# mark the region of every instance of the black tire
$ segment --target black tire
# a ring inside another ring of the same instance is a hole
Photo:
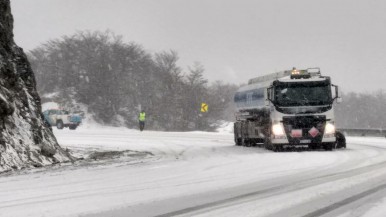
[[[235,131],[234,130],[234,135],[235,145],[238,146],[242,146],[242,140],[239,136],[238,138],[238,134],[237,131]],[[235,126],[235,130],[236,130],[236,128]]]
[[[251,139],[250,142],[250,144],[252,147],[256,147],[257,146],[257,142],[256,139]]]
[[[234,127],[234,137],[235,145],[237,146],[241,146],[241,138],[238,137],[238,132],[237,127],[235,122]]]
[[[244,138],[241,138],[241,144],[240,142],[241,146],[246,146],[246,142]]]
[[[76,130],[77,126],[78,125],[70,125],[69,128],[71,130]]]
[[[282,152],[283,150],[283,146],[281,145],[270,145],[272,146],[272,150],[275,152]]]
[[[56,124],[58,130],[59,129],[63,129],[64,127],[64,125],[62,121],[60,120],[58,120]]]
[[[247,147],[251,147],[252,145],[251,139],[244,139],[245,146]]]
[[[326,143],[328,144],[323,144],[323,148],[327,151],[333,151],[331,150],[335,147],[335,143]]]
[[[242,144],[241,145],[241,141],[242,143],[241,138],[237,138],[236,142],[236,146],[241,146]]]
[[[265,138],[264,141],[264,147],[265,149],[274,151],[274,147],[271,141],[270,136],[269,136]]]
[[[264,144],[264,148],[268,150],[272,150],[270,149],[272,148],[269,140],[267,139],[265,139]]]
[[[268,129],[265,134],[264,143],[264,145],[263,143],[265,149],[270,150],[272,150],[272,146],[270,136],[271,138],[270,130]]]
[[[337,131],[336,134],[336,148],[346,148],[346,141],[345,137],[343,133]]]

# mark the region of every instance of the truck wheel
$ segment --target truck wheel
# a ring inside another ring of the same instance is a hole
[[[270,145],[272,146],[272,150],[275,152],[282,152],[283,150],[283,146],[281,145]]]
[[[270,139],[266,138],[264,140],[264,148],[268,150],[272,150],[272,145]]]
[[[337,143],[336,147],[339,148],[346,148],[346,141],[345,137],[343,133],[337,131],[336,134],[336,143]]]
[[[241,144],[242,146],[246,146],[246,142],[244,138],[241,138]]]
[[[56,124],[58,130],[59,129],[63,129],[64,127],[64,125],[62,121],[60,120],[58,120]]]
[[[245,139],[244,142],[246,147],[251,147],[252,146],[252,142],[251,139]]]
[[[241,146],[242,144],[241,138],[240,138],[238,133],[239,131],[236,123],[234,123],[234,137],[235,145],[237,146]]]
[[[71,130],[75,130],[77,127],[77,125],[70,125],[69,128]]]
[[[269,129],[267,129],[265,134],[264,143],[264,148],[268,150],[272,150],[273,149],[271,141],[271,133]]]
[[[242,139],[237,137],[236,133],[235,135],[235,145],[237,146],[241,146],[242,144]]]
[[[335,147],[335,144],[333,143],[326,143],[328,144],[324,144],[323,147],[326,151],[332,151],[333,147]]]
[[[250,147],[251,146],[250,139],[248,139],[243,137],[239,140],[241,140],[241,145],[246,147]]]
[[[241,140],[242,139],[238,138],[236,140],[236,146],[241,146],[242,144],[241,145]]]
[[[250,139],[250,146],[254,147],[258,145],[257,144],[256,139]]]

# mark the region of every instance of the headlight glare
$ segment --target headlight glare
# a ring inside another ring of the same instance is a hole
[[[334,134],[335,132],[335,126],[333,124],[329,123],[327,123],[325,127],[325,134]]]
[[[284,130],[281,124],[274,124],[272,127],[272,133],[276,136],[281,136],[285,134],[284,131]]]

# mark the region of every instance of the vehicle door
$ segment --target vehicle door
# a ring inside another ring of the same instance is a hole
[[[50,124],[55,126],[57,121],[57,111],[55,110],[50,110],[48,114]]]

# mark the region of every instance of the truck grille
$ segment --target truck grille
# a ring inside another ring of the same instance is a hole
[[[323,137],[326,120],[326,116],[289,116],[283,117],[283,123],[286,135],[288,139],[290,144],[299,144],[301,140],[310,140],[311,143],[321,143]],[[301,136],[293,137],[292,130],[294,130],[294,132],[298,132],[298,130],[302,130]],[[316,129],[320,133],[315,133]]]

